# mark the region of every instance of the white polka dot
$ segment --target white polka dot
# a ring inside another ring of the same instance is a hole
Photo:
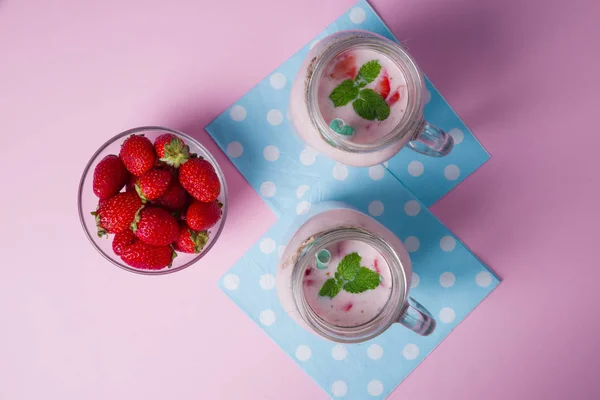
[[[302,201],[298,203],[296,207],[296,212],[298,215],[302,215],[307,213],[310,209],[311,205],[311,203],[307,201]]]
[[[266,237],[261,240],[259,245],[261,252],[265,254],[269,254],[275,251],[276,247],[276,243],[275,242],[272,238]]]
[[[418,201],[414,200],[410,200],[405,203],[404,208],[405,213],[409,216],[413,217],[418,215],[420,211],[420,204]]]
[[[229,143],[226,150],[228,156],[234,158],[240,157],[243,153],[243,146],[238,142],[233,142]]]
[[[235,105],[231,108],[230,113],[230,117],[235,121],[242,121],[246,118],[247,114],[246,109],[243,107],[239,105]]]
[[[374,396],[380,396],[383,392],[383,385],[381,381],[377,380],[372,380],[368,383],[367,390],[369,395]]]
[[[311,349],[309,346],[305,345],[301,345],[297,347],[295,354],[297,359],[301,361],[306,361],[311,358],[312,353]]]
[[[448,252],[453,251],[456,245],[456,240],[451,236],[445,236],[441,238],[440,242],[440,246],[443,251]]]
[[[459,144],[463,142],[464,136],[464,134],[461,129],[455,128],[453,129],[452,129],[448,132],[452,137],[454,141],[454,144]]]
[[[453,164],[450,164],[444,168],[444,175],[447,180],[449,180],[453,181],[458,179],[460,175],[460,171],[459,167]]]
[[[348,388],[346,382],[342,380],[338,380],[332,383],[331,389],[333,396],[338,397],[342,397],[346,395]]]
[[[274,288],[275,286],[276,281],[274,275],[270,274],[263,274],[259,279],[259,284],[263,290],[270,290]]]
[[[285,245],[280,245],[279,247],[278,245],[277,251],[278,255],[278,259],[281,259],[285,251],[286,247]]]
[[[234,274],[228,274],[224,277],[223,281],[224,287],[229,290],[235,290],[239,287],[240,281],[240,279],[238,275]]]
[[[368,357],[373,360],[379,360],[383,355],[383,349],[380,345],[376,344],[373,344],[368,347],[367,352]]]
[[[312,49],[319,43],[320,39],[315,39],[317,40],[314,40],[310,43],[309,48]]]
[[[318,152],[310,147],[306,147],[300,154],[300,161],[303,165],[308,166],[309,166],[315,163]]]
[[[276,187],[274,183],[269,181],[266,181],[261,184],[260,188],[260,192],[263,196],[268,198],[273,197],[276,193]]]
[[[280,73],[276,73],[270,76],[270,85],[275,89],[282,89],[286,84],[286,78],[284,74]]]
[[[456,279],[454,274],[450,272],[445,272],[441,274],[439,279],[440,283],[441,286],[447,288],[453,286],[456,280]]]
[[[404,347],[403,352],[403,356],[408,360],[413,360],[417,358],[419,354],[419,349],[417,345],[415,344],[408,344]]]
[[[420,245],[420,242],[418,238],[413,236],[410,236],[405,239],[404,244],[408,252],[415,252],[419,249]]]
[[[448,307],[447,307],[440,309],[439,317],[440,321],[444,323],[450,323],[454,321],[455,317],[456,317],[455,312],[452,308]]]
[[[477,285],[481,287],[485,287],[489,286],[492,282],[492,276],[489,272],[485,271],[482,271],[476,275],[476,281]]]
[[[270,145],[264,148],[263,155],[266,160],[271,162],[275,161],[279,158],[280,154],[279,150],[276,146]]]
[[[272,109],[268,111],[267,116],[267,120],[269,124],[275,126],[280,125],[283,121],[283,117],[282,112],[276,109]]]
[[[414,272],[413,271],[411,281],[410,288],[414,288],[418,286],[420,282],[420,278],[418,274]]]
[[[377,200],[375,200],[370,203],[368,207],[368,211],[371,215],[376,217],[382,215],[384,211],[384,205],[381,201]]]
[[[307,185],[302,185],[297,188],[296,193],[297,198],[300,198],[311,188]]]
[[[369,167],[368,173],[370,178],[374,180],[380,180],[384,177],[385,171],[384,167],[381,165],[377,165],[375,166]]]
[[[357,7],[350,9],[350,19],[352,23],[357,24],[361,24],[365,21],[366,17],[366,13],[365,12],[362,8]]]
[[[332,353],[331,351],[332,356],[334,359],[339,361],[344,360],[347,356],[348,352],[345,346],[340,344],[336,344],[332,349]]]
[[[333,177],[337,180],[344,180],[347,178],[348,174],[348,170],[346,166],[340,163],[336,163],[333,169],[332,173]]]
[[[424,101],[425,99],[425,104],[428,104],[431,100],[432,95],[430,91],[427,89],[425,92],[425,96]]]
[[[423,174],[424,170],[424,165],[419,161],[414,160],[416,161],[411,161],[408,165],[408,172],[411,176],[416,177],[417,177]]]
[[[267,310],[263,310],[260,314],[259,318],[262,325],[267,326],[271,326],[276,320],[276,316],[275,314],[272,310],[268,309]]]

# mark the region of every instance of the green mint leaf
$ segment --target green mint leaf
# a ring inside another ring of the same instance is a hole
[[[360,293],[377,288],[379,285],[381,280],[381,276],[376,272],[365,267],[361,267],[355,277],[352,281],[346,283],[343,287],[344,290],[350,293]]]
[[[339,272],[335,272],[334,276],[336,280],[337,281],[341,284],[343,284],[344,281],[342,276]]]
[[[382,121],[388,118],[390,114],[390,108],[382,97],[376,92],[371,89],[364,89],[360,91],[360,98],[353,102],[353,108],[360,117],[369,120],[377,120]]]
[[[337,271],[345,281],[350,281],[354,280],[361,267],[360,266],[361,257],[358,253],[354,252],[345,256],[337,267]]]
[[[368,120],[374,120],[376,116],[375,112],[364,99],[359,98],[355,100],[352,104],[355,111],[361,118]]]
[[[326,280],[319,292],[319,296],[327,296],[331,298],[333,298],[341,291],[342,287],[342,285],[332,278],[331,278],[327,280]]]
[[[329,97],[333,102],[335,107],[343,106],[349,103],[358,96],[359,89],[354,85],[354,81],[350,80],[344,80],[332,91]]]
[[[381,66],[377,60],[372,60],[362,65],[360,69],[356,78],[356,82],[359,88],[361,88],[365,86],[369,83],[375,80],[379,74],[381,70]]]

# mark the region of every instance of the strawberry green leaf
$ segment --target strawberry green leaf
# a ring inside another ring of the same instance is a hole
[[[178,256],[176,251],[174,249],[172,245],[170,246],[172,251],[171,256],[171,262],[166,266],[169,268],[171,267],[174,260],[177,256]]]
[[[178,168],[190,158],[190,152],[189,146],[185,145],[179,138],[175,137],[168,143],[164,145],[164,156],[160,160],[171,166]]]
[[[140,220],[140,213],[143,208],[144,210],[144,205],[142,205],[137,211],[135,215],[134,219],[130,225],[130,227],[134,233],[137,231],[138,226],[137,226]]]
[[[108,232],[103,228],[101,227],[100,222],[100,217],[98,213],[94,211],[95,212],[91,212],[91,215],[94,216],[97,228],[97,233],[98,237],[103,238],[101,237],[107,236]]]
[[[193,230],[189,229],[190,237],[192,241],[194,244],[194,252],[196,253],[200,253],[208,241],[209,237],[208,233],[207,231],[203,231],[197,232]]]
[[[146,197],[145,197],[141,188],[137,182],[134,185],[136,192],[142,201],[144,203],[146,203],[148,201]]]

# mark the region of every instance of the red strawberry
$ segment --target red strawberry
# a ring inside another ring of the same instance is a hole
[[[105,233],[117,233],[129,228],[129,227],[134,220],[138,211],[143,205],[142,201],[135,192],[119,193],[108,199],[100,200],[97,211],[91,214],[95,216],[98,229],[98,236],[102,237]]]
[[[186,213],[186,222],[188,226],[194,230],[201,231],[209,229],[216,224],[221,217],[222,214],[221,205],[218,201],[213,201],[209,203],[206,203],[195,200],[193,200]]]
[[[175,241],[179,233],[177,222],[173,216],[166,210],[156,207],[147,207],[141,210],[132,226],[132,228],[138,238],[148,244],[155,246],[163,246],[168,245]]]
[[[340,56],[333,61],[333,67],[330,74],[330,77],[336,79],[355,79],[358,69],[355,56],[351,54],[345,54]]]
[[[158,270],[171,265],[176,255],[171,246],[152,246],[140,241],[136,241],[136,242],[126,247],[121,255],[122,260],[127,264],[131,266],[139,269]]]
[[[341,310],[345,312],[346,312],[350,311],[353,306],[353,303],[350,302],[346,304],[341,307]]]
[[[195,198],[203,202],[210,202],[216,200],[220,192],[221,188],[219,179],[212,165],[206,160],[198,158],[192,158],[181,166],[179,172],[179,180],[182,186]]]
[[[155,203],[171,210],[179,210],[183,209],[186,205],[189,199],[189,195],[181,185],[177,179],[172,179],[170,184],[165,193],[155,201]]]
[[[149,139],[142,135],[132,135],[126,139],[122,145],[120,152],[121,159],[128,171],[137,176],[140,176],[149,171],[154,165],[156,157],[152,143]]]
[[[400,99],[400,87],[393,92],[392,93],[386,101],[389,107],[390,105],[390,107],[394,104]]]
[[[390,93],[391,88],[390,87],[390,81],[387,73],[383,68],[380,75],[380,77],[376,83],[375,86],[373,90],[381,95],[384,100],[387,98]]]
[[[204,231],[195,231],[191,229],[187,226],[185,222],[180,222],[179,227],[179,234],[174,244],[175,250],[187,253],[200,253],[208,241],[209,237],[208,232]]]
[[[155,200],[164,194],[167,190],[171,181],[172,175],[168,170],[162,169],[152,169],[137,179],[136,190],[142,200]]]
[[[93,192],[101,199],[106,199],[119,192],[127,181],[129,175],[120,158],[115,155],[108,155],[99,162],[95,168],[93,178]]]
[[[190,156],[189,151],[189,147],[178,137],[172,134],[163,134],[156,139],[154,144],[156,152],[160,160],[167,164],[177,168],[188,160]]]
[[[138,177],[135,176],[130,174],[129,177],[128,181],[126,185],[126,191],[129,192],[131,191],[136,192],[135,186],[137,181]]]
[[[127,247],[137,241],[138,241],[134,233],[131,229],[127,229],[123,231],[115,234],[112,244],[112,249],[116,255],[121,255]]]

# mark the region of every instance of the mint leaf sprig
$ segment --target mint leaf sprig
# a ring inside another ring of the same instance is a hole
[[[361,257],[358,253],[354,252],[344,257],[338,266],[333,278],[326,280],[319,292],[319,296],[326,296],[332,299],[342,290],[355,294],[360,293],[377,288],[383,278],[378,273],[360,265]]]
[[[382,68],[378,60],[371,60],[361,66],[355,80],[347,79],[343,81],[330,93],[329,97],[336,107],[344,106],[351,102],[356,113],[362,118],[368,120],[377,120],[382,121],[388,118],[390,114],[390,109],[384,98],[372,89],[362,89],[368,84],[374,81],[379,75]]]

